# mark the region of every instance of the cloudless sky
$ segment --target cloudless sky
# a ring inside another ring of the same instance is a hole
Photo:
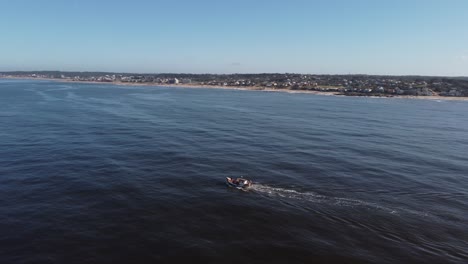
[[[468,76],[468,0],[306,0],[239,0],[235,1],[211,0],[29,0],[0,0],[0,71],[25,70],[106,71],[163,73],[171,72],[182,73],[232,73],[285,72],[339,74],[357,73],[374,74]]]

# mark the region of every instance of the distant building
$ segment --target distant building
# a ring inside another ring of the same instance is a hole
[[[432,93],[428,88],[424,87],[425,88],[421,88],[421,92],[418,94],[424,96],[428,96],[432,95]]]
[[[462,95],[461,91],[459,91],[456,89],[452,89],[448,92],[448,96],[460,96]]]
[[[174,79],[171,79],[167,82],[170,84],[178,84],[181,82],[176,78],[172,78]]]

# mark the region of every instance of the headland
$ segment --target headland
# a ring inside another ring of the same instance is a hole
[[[144,74],[110,73],[72,72],[0,72],[0,78],[54,80],[52,81],[83,83],[108,84],[131,86],[158,86],[192,88],[203,88],[224,89],[295,93],[342,96],[355,96],[381,98],[397,98],[443,100],[459,100],[468,101],[468,78],[462,77],[397,76],[351,75],[321,75],[299,74],[231,74],[227,75],[207,74]]]

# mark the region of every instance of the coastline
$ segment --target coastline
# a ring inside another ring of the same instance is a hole
[[[178,88],[213,89],[220,89],[235,90],[250,91],[277,92],[297,94],[307,94],[331,96],[353,97],[374,98],[385,98],[390,99],[394,98],[399,99],[412,99],[435,100],[460,101],[468,101],[468,97],[459,97],[437,96],[425,96],[403,95],[375,96],[372,95],[368,96],[345,95],[338,92],[329,92],[305,90],[275,89],[257,86],[245,86],[241,87],[227,86],[220,86],[196,84],[167,84],[145,83],[115,82],[85,81],[76,81],[68,79],[40,78],[7,76],[9,77],[0,77],[0,79],[36,80],[46,80],[67,83],[102,84],[125,86],[137,86],[170,87]]]

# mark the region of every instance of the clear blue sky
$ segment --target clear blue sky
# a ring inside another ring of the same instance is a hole
[[[468,0],[462,0],[324,0],[320,1],[306,0],[238,0],[234,1],[210,0],[119,0],[110,1],[100,0],[0,0],[0,70],[42,70],[203,73],[266,72],[286,72],[339,74],[344,73],[389,74],[407,75],[411,74],[461,76],[468,76]]]

